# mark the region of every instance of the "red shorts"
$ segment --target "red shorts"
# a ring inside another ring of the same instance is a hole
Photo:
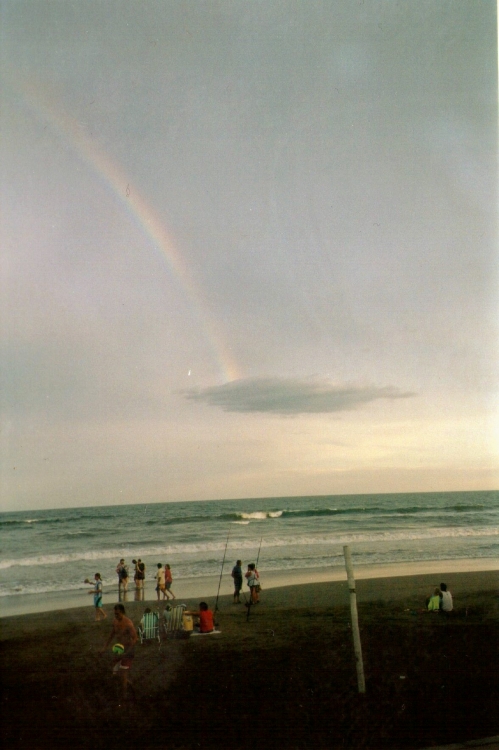
[[[133,661],[133,657],[124,657],[114,666],[113,671],[113,672],[117,672],[122,669],[127,670],[131,668]]]

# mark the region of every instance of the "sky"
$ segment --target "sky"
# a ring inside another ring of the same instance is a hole
[[[279,496],[498,489],[497,37],[496,2],[468,0],[274,0],[2,0],[0,6],[1,144],[1,510]]]

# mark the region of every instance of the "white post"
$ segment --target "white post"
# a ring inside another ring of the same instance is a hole
[[[358,618],[356,596],[355,583],[352,560],[349,545],[343,547],[350,594],[350,604],[352,625],[358,684],[358,689],[359,693],[365,693],[365,685],[360,634],[358,622]]]

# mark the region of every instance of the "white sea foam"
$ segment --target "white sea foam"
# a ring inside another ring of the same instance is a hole
[[[382,562],[374,561],[356,566],[356,580],[381,577],[411,575],[441,572],[496,571],[498,566],[496,558],[485,559],[451,558],[442,557],[438,559],[424,560],[411,560],[401,563],[389,559]],[[275,585],[286,585],[312,582],[316,580],[343,580],[346,576],[342,554],[326,565],[319,566],[311,559],[297,569],[289,565],[263,569],[263,578],[267,591],[269,582],[276,581]],[[58,595],[66,593],[77,597],[81,605],[90,604],[87,595],[89,587],[83,587],[81,582],[64,583],[56,582],[49,584],[41,582],[15,587],[4,585],[0,586],[0,600],[6,597],[14,597],[18,595]],[[176,576],[176,583],[180,588],[185,582],[204,581],[200,595],[205,595],[207,583],[220,580],[218,574],[195,573],[189,572],[186,576]],[[116,585],[104,585],[104,597],[116,595]],[[152,582],[146,586],[146,590],[153,598]],[[133,586],[128,593],[131,599],[134,595]],[[76,598],[72,606],[77,606]],[[224,576],[226,584],[228,576]]]
[[[439,529],[432,528],[421,531],[414,529],[403,531],[375,531],[352,533],[337,533],[309,536],[267,537],[262,539],[261,548],[329,545],[340,545],[358,543],[381,542],[430,540],[440,538],[490,538],[499,537],[499,527],[489,528],[468,528],[456,527]],[[143,558],[163,559],[177,555],[184,557],[191,554],[217,553],[225,548],[225,541],[218,541],[147,547],[140,549],[130,549],[116,548],[105,550],[95,550],[47,555],[38,555],[16,559],[12,558],[0,561],[0,571],[14,567],[63,565],[81,561],[119,560],[122,556],[129,560],[137,555]],[[254,550],[260,543],[260,539],[250,538],[230,540],[226,549],[243,550]]]
[[[157,561],[171,563],[180,594],[187,579],[203,581],[213,575],[218,584],[222,562],[242,558],[247,563],[256,559],[261,540],[259,566],[265,577],[275,571],[289,571],[293,578],[312,567],[327,570],[342,563],[343,545],[350,544],[356,566],[400,565],[435,560],[467,558],[491,562],[497,560],[499,545],[499,493],[430,493],[353,498],[349,496],[245,499],[204,503],[179,503],[39,512],[0,514],[3,548],[0,563],[0,596],[21,600],[28,593],[55,598],[72,591],[76,601],[90,601],[82,581],[98,570],[102,574],[105,590],[116,592],[116,563],[123,556],[132,569],[132,558],[140,556],[147,564],[147,587],[152,587]],[[226,568],[223,579],[231,581]]]

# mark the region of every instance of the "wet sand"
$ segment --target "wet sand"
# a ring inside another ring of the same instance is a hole
[[[208,637],[164,640],[160,650],[156,643],[138,644],[131,676],[135,693],[122,702],[112,673],[112,654],[97,654],[110,632],[110,620],[95,624],[90,595],[86,607],[1,618],[2,738],[5,748],[175,748],[179,750],[194,748],[264,748],[422,748],[466,741],[499,734],[499,597],[498,571],[457,572],[440,570],[436,577],[434,573],[387,578],[362,578],[356,586],[366,685],[366,695],[359,695],[351,629],[348,586],[345,580],[269,588],[261,593],[261,603],[249,611],[221,595],[216,615],[222,634]],[[446,581],[454,596],[455,612],[449,617],[423,612],[424,599],[441,580]],[[124,606],[137,625],[146,603],[131,601]],[[105,608],[111,618],[113,603],[108,596]],[[196,599],[180,599],[192,607]],[[215,596],[206,599],[214,607]]]
[[[457,560],[423,561],[396,564],[355,566],[355,576],[358,581],[373,578],[389,578],[424,574],[435,576],[438,583],[440,573],[451,574],[465,572],[496,571],[499,567],[496,559],[459,559]],[[0,598],[0,617],[4,617],[82,607],[88,603],[88,586],[82,584],[81,590],[7,596]],[[299,570],[261,571],[266,590],[293,585],[340,581],[346,581],[345,565],[326,568],[308,568]],[[179,579],[175,579],[173,589],[181,599],[202,598],[216,595],[220,586],[220,595],[229,594],[232,590],[232,580],[229,573],[233,563],[226,562],[221,582],[220,575]],[[117,582],[104,581],[104,601],[109,604],[118,600]],[[150,604],[156,601],[153,577],[149,576],[146,582],[144,594],[142,600]],[[131,583],[124,604],[132,603],[140,598]]]

